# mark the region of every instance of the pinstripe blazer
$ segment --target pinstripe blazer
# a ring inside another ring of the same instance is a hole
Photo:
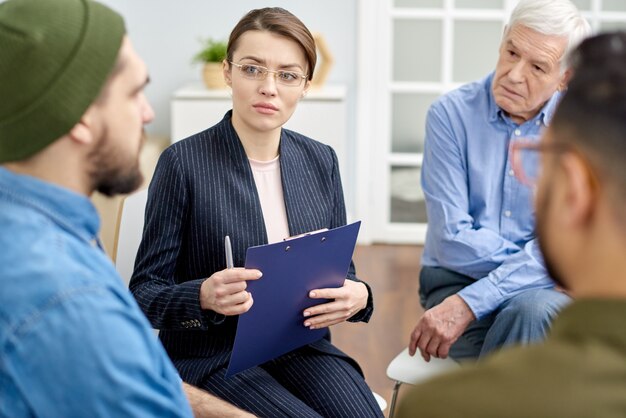
[[[217,125],[174,144],[164,151],[159,160],[149,190],[143,236],[130,285],[131,290],[154,327],[161,330],[160,338],[172,359],[201,357],[209,360],[209,372],[228,362],[236,330],[237,316],[225,317],[214,312],[201,310],[199,300],[200,284],[215,272],[225,268],[224,235],[230,235],[233,245],[233,258],[236,266],[244,266],[246,248],[268,243],[260,202],[247,156],[231,122],[232,113],[228,112]],[[345,208],[337,159],[333,148],[283,128],[279,146],[281,175],[290,234],[294,235],[323,228],[334,228],[346,224]],[[350,321],[368,321],[373,311],[371,289],[366,284],[369,294],[367,307],[353,317]],[[327,338],[312,344],[314,348],[333,355],[346,356],[331,344]],[[358,282],[352,262],[347,278]]]

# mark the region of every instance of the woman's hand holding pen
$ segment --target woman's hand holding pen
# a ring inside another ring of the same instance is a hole
[[[309,293],[309,297],[313,299],[330,299],[333,301],[307,308],[304,312],[305,320],[304,325],[312,329],[324,328],[345,321],[367,306],[368,292],[367,287],[362,283],[351,280],[345,280],[344,285],[340,288],[315,289]]]
[[[238,315],[247,312],[253,304],[253,300],[251,294],[246,291],[247,285],[246,281],[259,279],[263,274],[258,270],[238,268],[231,268],[219,271],[215,273],[203,282],[200,289],[200,305],[202,309],[209,310],[228,316],[233,315]]]

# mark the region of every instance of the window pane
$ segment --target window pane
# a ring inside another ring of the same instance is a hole
[[[390,184],[391,197],[390,208],[390,221],[402,223],[427,223],[424,196],[420,186],[420,167],[391,167]]]
[[[591,8],[591,0],[572,0],[572,4],[573,3],[576,5],[579,10],[590,10]],[[623,0],[619,0],[621,1]]]
[[[607,31],[622,30],[626,30],[626,22],[612,21],[604,21],[600,23],[600,31]]]
[[[393,66],[393,81],[440,81],[441,71],[441,53],[442,49],[441,30],[441,22],[432,20],[395,20],[394,25]],[[379,55],[384,55],[382,50]]]
[[[443,8],[443,0],[394,0],[394,7],[405,7],[426,8]]]
[[[503,9],[503,0],[455,0],[455,8],[470,8],[499,9]]]
[[[455,21],[454,32],[453,80],[456,82],[466,82],[481,78],[490,72],[495,69],[498,56],[498,51],[503,31],[502,23],[496,22],[464,21]]]
[[[392,152],[398,153],[403,152],[411,152],[418,153],[423,151],[425,127],[425,119],[428,108],[438,96],[430,94],[417,94],[397,93],[392,96]]]
[[[626,11],[626,1],[622,0],[603,0],[602,5],[603,12],[604,11]]]

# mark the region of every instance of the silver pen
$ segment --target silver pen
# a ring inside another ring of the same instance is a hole
[[[232,250],[230,238],[227,234],[225,237],[225,247],[226,265],[227,269],[231,269],[234,268]]]

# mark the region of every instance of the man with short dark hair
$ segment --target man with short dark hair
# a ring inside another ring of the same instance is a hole
[[[0,4],[0,378],[0,416],[111,417],[153,416],[164,417],[197,416],[251,416],[208,394],[182,382],[146,320],[101,247],[98,237],[99,217],[88,197],[96,190],[109,195],[134,191],[142,181],[138,160],[143,138],[143,126],[155,116],[142,91],[148,82],[147,69],[127,38],[122,17],[108,8],[92,0],[10,0]]]
[[[579,417],[614,417],[626,415],[626,273],[626,111],[626,31],[599,35],[583,42],[573,56],[574,75],[549,127],[539,142],[517,143],[512,152],[516,174],[522,182],[536,190],[536,209],[539,241],[550,275],[574,297],[574,302],[563,310],[554,322],[550,336],[540,345],[503,350],[476,364],[463,366],[460,371],[436,378],[415,388],[400,406],[399,417]]]

